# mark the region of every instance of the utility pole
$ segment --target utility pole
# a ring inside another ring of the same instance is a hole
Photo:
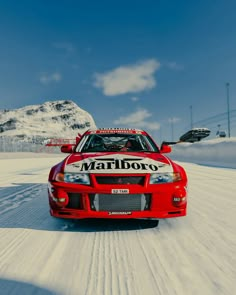
[[[174,128],[173,124],[174,122],[174,118],[170,118],[169,120],[171,129],[171,140],[174,141]]]
[[[192,109],[192,104],[190,107],[190,128],[193,129],[193,122]]]
[[[227,103],[227,110],[228,126],[228,136],[230,139],[230,112],[229,97],[229,89],[230,83],[228,82],[226,83],[226,87]]]
[[[160,137],[159,138],[159,142],[162,142],[162,127],[160,125],[159,131]]]

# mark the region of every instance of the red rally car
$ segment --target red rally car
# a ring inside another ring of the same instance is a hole
[[[163,154],[171,152],[171,147],[164,143],[160,148],[147,132],[137,129],[104,128],[86,131],[77,141],[76,145],[65,145],[61,147],[61,151],[69,154],[63,161],[51,168],[48,181],[48,193],[50,209],[50,214],[55,217],[72,219],[95,218],[157,219],[178,217],[186,215],[187,201],[187,177],[184,169]]]

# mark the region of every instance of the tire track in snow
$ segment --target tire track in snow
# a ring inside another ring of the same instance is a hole
[[[162,230],[158,229],[148,232],[146,236],[140,236],[140,241],[143,241],[149,260],[150,267],[152,267],[156,282],[158,286],[158,290],[152,289],[153,295],[156,292],[161,295],[164,294],[172,295],[185,293],[185,289],[182,285],[182,282],[176,278],[177,271],[173,271],[173,263],[176,259],[177,253],[175,250],[175,243],[173,237],[169,233],[165,235],[165,230],[175,227],[175,220],[172,219],[169,223],[166,224],[166,220],[162,220],[161,225],[168,228]],[[176,264],[178,264],[178,260]]]
[[[138,241],[139,241],[138,245],[140,246],[142,253],[143,259],[147,262],[143,266],[149,270],[147,273],[148,273],[149,287],[148,292],[146,289],[145,292],[147,292],[151,295],[151,294],[156,295],[168,294],[166,288],[164,291],[160,286],[158,280],[158,273],[159,271],[157,263],[156,265],[156,260],[152,254],[152,249],[150,249],[148,240],[145,237],[147,236],[140,233],[138,233]]]
[[[85,291],[85,295],[100,294],[108,295],[113,294],[129,294],[126,289],[123,288],[121,275],[123,275],[119,272],[120,264],[120,256],[116,249],[120,247],[117,237],[117,233],[112,231],[102,231],[93,233],[94,236],[93,241],[93,247],[91,251],[94,254],[92,254],[89,266],[88,273],[93,273],[93,276],[87,284],[87,287]]]
[[[104,232],[104,248],[103,259],[104,259],[101,263],[103,267],[103,269],[102,273],[104,277],[103,289],[99,290],[99,292],[105,294],[103,295],[108,295],[114,293],[112,292],[117,292],[118,295],[120,291],[120,286],[117,282],[117,276],[115,271],[114,273],[114,263],[113,259],[114,247],[116,247],[114,240],[114,232]]]
[[[29,234],[29,232],[25,230],[26,231],[19,230],[16,232],[13,238],[12,237],[9,233],[10,230],[8,229],[4,229],[4,231],[1,231],[0,250],[0,261],[1,261],[0,265],[0,269],[1,269],[8,266],[8,264],[9,258],[10,258],[15,255],[15,249],[21,247],[25,242],[25,241]],[[7,247],[4,247],[5,244],[7,244]]]
[[[85,290],[85,295],[96,294],[97,278],[98,274],[96,270],[96,265],[97,265],[96,261],[99,254],[100,246],[98,246],[99,242],[100,244],[99,233],[95,232],[93,236],[92,245],[93,245],[91,251],[90,260],[88,266],[88,272],[86,286],[87,286]],[[93,274],[93,276],[91,280],[90,274]]]
[[[11,194],[1,197],[0,208],[0,210],[1,214],[2,214],[10,210],[12,210],[18,207],[23,203],[30,201],[34,198],[37,197],[37,194],[42,186],[42,184],[37,184],[33,185],[30,185],[30,186],[17,191]]]
[[[51,216],[49,215],[49,211],[47,195],[47,184],[39,184],[33,189],[26,192],[30,195],[26,200],[22,200],[15,206],[13,201],[13,206],[11,210],[7,210],[1,215],[0,219],[1,223],[0,222],[1,227],[7,227],[14,228],[16,227],[21,228],[42,229],[53,224]],[[46,224],[51,220],[49,225]]]
[[[130,279],[130,275],[128,267],[129,264],[130,266],[129,253],[127,253],[127,249],[125,241],[125,239],[123,239],[125,233],[119,230],[114,232],[113,243],[110,244],[113,245],[113,252],[111,248],[111,253],[113,253],[114,260],[113,258],[112,260],[113,262],[111,266],[112,268],[112,272],[117,281],[117,294],[132,294],[131,292]]]

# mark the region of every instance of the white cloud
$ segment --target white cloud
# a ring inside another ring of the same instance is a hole
[[[176,70],[183,70],[184,68],[184,66],[175,62],[167,62],[166,65],[169,69]]]
[[[135,112],[130,114],[125,117],[121,117],[117,120],[114,121],[115,124],[124,124],[122,125],[133,123],[139,123],[137,122],[142,121],[151,116],[151,114],[145,109],[140,109]]]
[[[145,120],[149,118],[153,115],[147,110],[145,109],[140,109],[136,111],[136,112],[128,114],[127,116],[120,117],[120,118],[116,120],[115,119],[113,123],[117,125],[124,125],[128,127],[145,129],[154,130],[159,130],[160,128],[160,124],[157,122],[149,122]]]
[[[142,121],[144,122],[139,122],[136,126],[139,128],[146,130],[146,129],[149,130],[159,130],[160,128],[160,124],[157,122],[148,122]]]
[[[131,97],[131,100],[134,102],[138,101],[140,99],[137,97]]]
[[[39,79],[41,83],[45,85],[50,84],[50,83],[55,82],[57,83],[61,81],[62,77],[60,73],[56,72],[55,73],[49,74],[45,73],[41,74],[41,75]]]
[[[156,86],[156,82],[153,76],[156,71],[160,68],[160,63],[154,59],[150,59],[133,65],[125,66],[121,66],[111,71],[104,73],[95,73],[95,81],[94,86],[102,89],[104,94],[108,96],[112,96],[124,94],[129,93],[137,93],[141,91],[151,89]]]

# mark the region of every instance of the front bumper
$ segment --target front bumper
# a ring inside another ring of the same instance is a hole
[[[51,207],[50,212],[51,216],[59,218],[75,219],[96,218],[118,219],[153,219],[172,218],[177,217],[186,216],[186,208],[184,209],[175,209],[175,211],[162,211],[138,212],[134,211],[129,214],[125,214],[125,212],[118,212],[117,214],[113,213],[111,214],[108,212],[96,212],[89,210],[88,211],[82,210],[72,210],[52,209]]]
[[[49,182],[48,194],[50,209],[50,214],[55,217],[73,219],[93,218],[134,219],[143,219],[141,218],[153,219],[170,218],[184,216],[187,214],[187,198],[186,183],[179,181],[181,182],[153,185],[125,185],[115,186],[115,188],[119,187],[120,190],[129,190],[127,197],[131,202],[127,201],[119,206],[113,204],[112,206],[96,206],[97,202],[96,196],[107,197],[108,203],[114,199],[123,201],[119,194],[113,194],[111,193],[114,188],[114,185],[103,185],[93,186],[79,185],[56,182]],[[139,201],[139,195],[142,203],[143,203],[144,198],[146,203],[142,205],[138,209],[138,205],[132,201],[132,196],[135,196]],[[178,207],[173,201],[173,199],[176,195],[181,196],[183,201],[178,204]]]

